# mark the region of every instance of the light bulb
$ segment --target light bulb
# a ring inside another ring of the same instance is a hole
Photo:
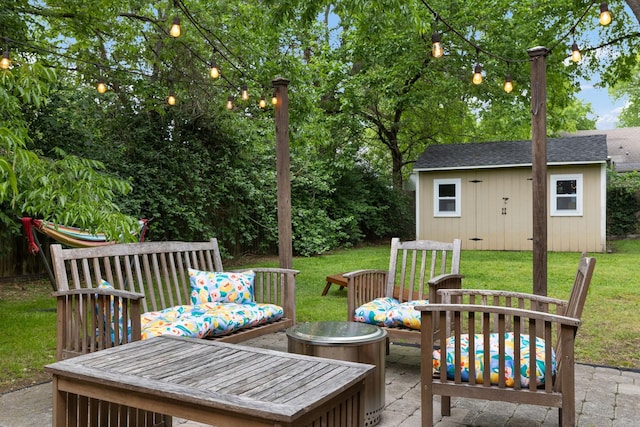
[[[606,26],[610,24],[612,20],[612,17],[607,4],[608,3],[604,2],[600,5],[600,10],[599,21],[601,25]]]
[[[506,93],[511,93],[513,89],[513,84],[512,79],[510,74],[507,74],[505,78],[505,80],[503,88]]]
[[[229,96],[226,104],[226,108],[229,110],[233,109],[233,98],[230,96]]]
[[[172,106],[175,105],[177,100],[176,99],[175,95],[172,90],[169,95],[167,99],[167,103]]]
[[[6,70],[10,68],[11,64],[11,62],[8,50],[5,50],[0,61],[0,69],[2,69]]]
[[[278,102],[277,97],[275,92],[274,92],[271,99],[272,105],[276,105]]]
[[[247,101],[249,98],[248,90],[247,85],[243,85],[241,91],[241,96],[242,100]]]
[[[259,103],[259,107],[263,109],[266,108],[266,100],[264,96],[264,95],[260,97]]]
[[[107,87],[104,81],[103,80],[99,80],[96,87],[98,93],[103,94],[107,91]]]
[[[211,65],[210,66],[209,75],[210,73],[211,78],[216,79],[220,77],[220,72],[218,67],[215,61],[212,61]]]
[[[169,32],[172,37],[176,38],[180,36],[181,35],[180,18],[176,16],[173,19],[171,28]]]
[[[581,58],[581,53],[579,49],[577,44],[574,42],[571,49],[572,49],[571,60],[576,63],[580,61],[582,57]]]
[[[476,64],[475,69],[474,67],[474,72],[472,80],[473,84],[477,85],[481,84],[483,80],[482,73],[482,67],[480,64]]]
[[[440,34],[438,32],[434,32],[432,36],[432,56],[435,58],[439,58],[443,56],[443,49],[442,47]]]

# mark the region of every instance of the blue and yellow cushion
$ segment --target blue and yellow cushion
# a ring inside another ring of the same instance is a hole
[[[109,319],[103,319],[111,324],[111,337],[112,341],[115,341],[115,317],[114,298],[112,295],[110,298],[110,314]],[[119,337],[124,338],[124,332],[122,306],[123,302],[122,298],[118,298],[120,308],[118,318]],[[107,280],[102,279],[98,286],[98,289],[115,289]],[[128,341],[131,341],[131,325],[130,321],[127,321],[127,335]],[[98,312],[98,308],[96,305],[96,313]]]
[[[520,363],[521,387],[528,387],[530,380],[531,361],[529,350],[530,339],[528,334],[520,334],[520,346],[521,350]],[[514,387],[514,334],[510,332],[505,334],[505,379],[507,387]],[[535,373],[537,387],[545,384],[545,342],[542,338],[536,337]],[[490,366],[491,374],[490,378],[491,384],[497,384],[499,372],[499,349],[498,334],[492,333],[490,337]],[[476,382],[482,383],[482,373],[484,369],[484,348],[483,335],[475,334],[475,356],[474,361],[476,373]],[[467,334],[462,334],[461,339],[461,373],[462,381],[469,382],[469,340]],[[454,379],[455,337],[448,337],[446,344],[447,379]],[[433,370],[439,370],[441,365],[441,357],[440,350],[434,350],[433,355]],[[555,354],[552,349],[552,374],[555,375],[556,369]]]
[[[236,303],[241,304],[254,301],[253,286],[255,277],[255,273],[250,271],[241,273],[227,272],[214,272],[202,271],[189,268],[188,270],[191,288],[191,301],[193,305],[212,302],[225,303]]]
[[[357,322],[367,323],[382,326],[393,326],[393,320],[387,317],[387,313],[392,307],[397,306],[398,301],[392,298],[384,297],[383,298],[379,298],[364,304],[356,309],[353,316],[353,320]]]
[[[413,300],[411,301],[403,302],[389,309],[387,313],[387,317],[390,318],[394,326],[402,326],[416,330],[420,330],[421,322],[421,312],[414,308],[415,306],[426,305],[430,302],[427,300]]]
[[[414,309],[415,306],[428,304],[429,300],[415,300],[401,303],[395,299],[387,297],[382,297],[364,304],[355,310],[353,318],[354,321],[388,327],[395,327],[400,326],[418,330],[420,329],[421,316],[421,312]]]

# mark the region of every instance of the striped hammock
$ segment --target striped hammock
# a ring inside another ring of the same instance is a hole
[[[65,245],[76,248],[85,247],[92,247],[108,245],[118,243],[118,241],[107,239],[105,234],[100,232],[94,233],[74,227],[61,225],[57,226],[52,222],[29,218],[22,218],[22,222],[25,229],[31,251],[35,253],[38,249],[36,244],[29,238],[33,233],[29,230],[33,227],[40,232]],[[147,229],[147,220],[142,218],[139,222],[139,242],[144,241],[144,237]]]

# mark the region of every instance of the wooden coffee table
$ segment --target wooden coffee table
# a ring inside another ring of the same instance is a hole
[[[53,426],[85,426],[91,416],[81,402],[86,402],[86,397],[132,408],[137,408],[219,426],[288,426],[327,425],[329,419],[337,426],[364,426],[364,386],[366,377],[376,368],[365,364],[333,360],[206,340],[163,336],[135,342],[57,362],[45,367],[46,371],[53,374]],[[108,425],[119,425],[117,415],[109,420]]]

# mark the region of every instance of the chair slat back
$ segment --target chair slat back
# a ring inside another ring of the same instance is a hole
[[[97,288],[103,278],[116,289],[144,294],[145,298],[141,302],[143,312],[157,311],[170,306],[190,304],[190,286],[188,274],[188,268],[210,271],[224,271],[216,238],[203,242],[155,242],[120,244],[91,248],[63,249],[61,245],[55,244],[51,246],[52,257],[58,290]]]
[[[444,274],[459,274],[461,242],[458,238],[451,242],[441,242],[426,240],[418,240],[401,242],[399,238],[392,238],[391,245],[389,272],[385,295],[391,297],[395,297],[401,302],[429,298],[429,281],[435,277]]]

